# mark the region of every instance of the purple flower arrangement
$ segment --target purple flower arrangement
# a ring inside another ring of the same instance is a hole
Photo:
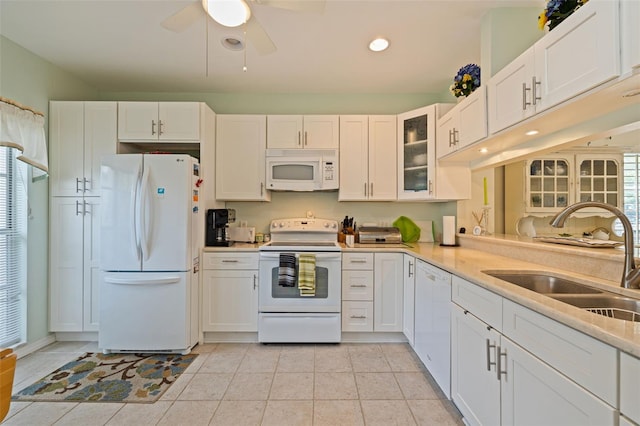
[[[479,65],[474,64],[468,64],[461,68],[460,69],[454,78],[454,82],[450,87],[450,92],[456,97],[467,96],[480,86],[481,82],[480,77],[481,74]]]

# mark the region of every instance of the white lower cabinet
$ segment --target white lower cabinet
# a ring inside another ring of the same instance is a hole
[[[50,332],[67,332],[98,331],[99,311],[99,294],[100,272],[99,268],[100,226],[100,197],[51,197],[50,206]]]
[[[560,426],[571,425],[615,425],[618,411],[581,387],[567,377],[502,336],[499,348],[499,361],[502,405],[501,425],[556,425]]]
[[[204,332],[257,332],[258,320],[258,266],[259,262],[258,253],[222,252],[218,253],[204,253],[203,258],[204,265],[202,297],[202,328]]]
[[[368,253],[355,251],[343,253],[342,258],[342,308],[342,332],[403,332],[403,253]]]
[[[403,283],[403,333],[411,346],[415,349],[414,345],[415,327],[415,313],[416,301],[415,296],[416,274],[416,258],[406,254],[403,257],[404,264],[403,269],[404,278]],[[419,305],[420,310],[424,308]]]
[[[617,409],[617,350],[591,337],[508,300],[458,277],[453,277],[452,334],[452,399],[465,418],[466,423],[473,425],[617,425],[619,416]],[[492,327],[484,316],[495,319],[502,317],[501,326]],[[487,309],[492,298],[495,302],[493,310]],[[637,395],[634,391],[632,404],[636,405]]]
[[[623,425],[623,418],[629,419],[640,425],[640,405],[639,401],[640,389],[640,359],[623,352],[620,355],[620,424]]]
[[[476,317],[468,311],[454,304],[451,309],[451,398],[462,414],[467,424],[474,425],[500,425],[500,382],[497,378],[496,363],[497,348],[500,343],[500,333]]]
[[[403,332],[403,253],[375,253],[374,258],[374,331],[381,332]]]
[[[416,353],[438,384],[445,395],[449,398],[451,391],[451,341],[450,336],[451,332],[450,321],[451,299],[451,274],[418,259],[415,266],[415,332],[414,349]],[[405,298],[405,314],[407,309],[407,304]]]

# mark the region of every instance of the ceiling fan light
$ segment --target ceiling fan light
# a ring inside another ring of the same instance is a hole
[[[383,51],[388,48],[389,44],[388,40],[384,38],[377,38],[373,40],[372,40],[369,45],[369,49],[372,51],[377,52]]]
[[[220,24],[227,27],[236,27],[241,25],[248,21],[251,15],[250,9],[245,1],[241,0],[202,0],[205,10],[211,17],[213,19]]]

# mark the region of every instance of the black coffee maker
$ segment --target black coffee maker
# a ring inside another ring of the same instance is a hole
[[[207,212],[206,237],[206,246],[230,246],[234,243],[228,239],[227,229],[229,223],[235,222],[236,214],[235,209],[209,209]]]

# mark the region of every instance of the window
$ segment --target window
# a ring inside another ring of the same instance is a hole
[[[623,207],[623,212],[630,220],[634,233],[634,240],[637,247],[640,242],[640,154],[624,154],[623,171],[624,176],[623,181],[624,188]],[[616,234],[621,235],[623,231],[621,223],[617,220],[614,224],[614,230]]]
[[[14,148],[0,147],[0,347],[10,347],[26,341],[26,178],[26,166],[21,162],[16,161]]]

